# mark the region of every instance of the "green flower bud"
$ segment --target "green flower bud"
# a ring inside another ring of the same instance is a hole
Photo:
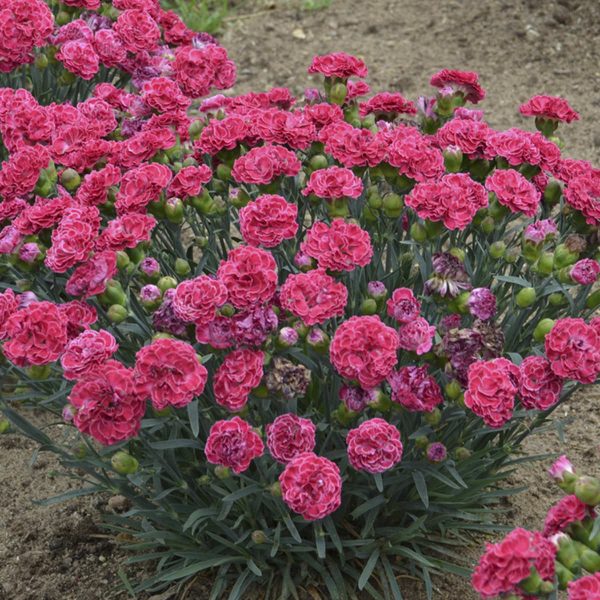
[[[216,169],[216,177],[223,181],[229,181],[231,178],[231,167],[230,167],[224,163],[220,163]]]
[[[494,193],[490,193],[490,203],[488,208],[488,212],[490,216],[494,218],[495,221],[498,221],[504,218],[508,214],[509,210],[507,207],[499,203]]]
[[[453,400],[459,397],[462,392],[462,388],[457,380],[452,380],[445,385],[444,390],[449,399]]]
[[[505,251],[504,258],[505,261],[510,264],[513,264],[517,262],[520,256],[520,249],[517,247],[511,247],[513,248],[509,248]]]
[[[600,502],[600,480],[594,477],[586,476],[580,476],[575,483],[574,492],[578,499],[590,506],[597,506]]]
[[[190,201],[192,205],[196,210],[202,214],[207,215],[211,215],[216,214],[217,210],[217,206],[215,202],[206,189],[204,190],[200,196],[191,197]]]
[[[551,306],[558,307],[566,305],[568,301],[566,297],[563,293],[559,292],[555,292],[548,296],[548,301]]]
[[[178,284],[176,279],[170,276],[163,276],[158,280],[157,285],[160,290],[164,293],[169,289],[176,288]]]
[[[530,243],[524,243],[522,247],[522,254],[525,260],[530,264],[536,262],[540,256],[542,248]]]
[[[491,257],[496,260],[500,259],[503,256],[506,249],[506,244],[502,241],[498,241],[491,244],[489,248],[489,252]]]
[[[314,171],[326,168],[328,167],[328,162],[327,157],[321,154],[316,155],[312,156],[309,162],[310,168]]]
[[[277,481],[272,484],[268,488],[271,495],[275,497],[281,497],[282,494],[281,491],[280,483]]]
[[[599,305],[600,307],[600,289],[599,289],[594,292],[590,294],[586,300],[586,307],[590,309],[596,309]]]
[[[569,266],[575,263],[579,257],[579,253],[570,251],[565,244],[559,244],[556,248],[554,254],[554,269],[560,269]]]
[[[550,181],[544,191],[543,198],[544,202],[549,206],[553,206],[557,204],[560,200],[561,195],[562,191],[561,187],[559,183],[555,181]]]
[[[206,474],[196,479],[196,484],[200,487],[204,487],[210,485],[212,478],[208,475]]]
[[[447,172],[451,173],[455,173],[460,171],[461,166],[463,158],[463,155],[461,150],[457,148],[449,149],[449,148],[443,151],[444,160],[444,164]]]
[[[119,270],[125,269],[131,262],[128,254],[124,251],[117,251],[117,266]]]
[[[344,83],[336,83],[331,86],[329,94],[329,101],[334,104],[341,106],[343,105],[346,99],[347,95],[347,87]]]
[[[124,451],[119,451],[113,455],[111,459],[111,465],[116,472],[123,475],[135,474],[139,468],[139,463],[137,459]]]
[[[347,199],[343,198],[338,198],[327,202],[326,205],[327,209],[327,213],[330,218],[343,218],[348,217],[350,213]]]
[[[412,239],[419,243],[423,243],[427,238],[427,233],[424,227],[419,223],[413,223],[410,228],[409,232]]]
[[[27,368],[26,371],[30,379],[36,380],[40,381],[45,380],[50,376],[51,372],[50,365],[32,365]]]
[[[455,300],[455,304],[456,308],[460,313],[465,314],[469,313],[468,303],[470,296],[470,291],[463,291]]]
[[[133,263],[138,264],[145,258],[145,253],[142,244],[138,244],[135,248],[127,249],[126,251],[128,255]]]
[[[473,161],[472,160],[469,170],[474,179],[480,180],[484,180],[487,176],[490,170],[491,166],[490,161],[483,159],[477,159]]]
[[[81,178],[79,174],[73,168],[68,168],[63,171],[61,175],[61,185],[70,192],[74,192],[78,188],[81,183]]]
[[[249,196],[243,189],[239,188],[235,194],[230,194],[230,201],[233,206],[238,209],[242,208],[248,204],[251,200]]]
[[[526,308],[530,306],[535,303],[536,299],[536,290],[532,287],[524,287],[517,293],[515,298],[517,306],[521,308]]]
[[[582,567],[590,573],[594,573],[600,571],[600,555],[596,552],[585,545],[575,540],[573,543],[579,555],[579,559]]]
[[[168,220],[173,223],[179,224],[183,222],[185,209],[182,200],[178,198],[171,198],[165,202],[164,209],[165,215]]]
[[[437,408],[436,408],[430,412],[425,412],[423,416],[424,421],[429,425],[434,428],[440,424],[442,417],[441,411]]]
[[[67,12],[64,10],[60,10],[57,14],[55,20],[57,25],[61,26],[65,25],[71,21],[71,15]]]
[[[480,225],[481,230],[487,235],[493,233],[496,227],[496,221],[490,216],[486,216],[482,221]]]
[[[552,329],[555,323],[553,319],[548,318],[544,318],[538,322],[534,330],[533,335],[534,340],[538,342],[543,342],[546,336]]]
[[[195,141],[198,139],[204,127],[204,122],[200,120],[195,120],[190,124],[189,131],[191,139]]]
[[[568,583],[575,578],[575,574],[572,572],[560,562],[556,560],[555,565],[555,571],[558,582],[559,588],[561,590],[567,589]]]
[[[121,285],[117,280],[112,279],[107,282],[105,291],[98,297],[103,305],[120,305],[125,306],[127,303],[126,295]]]
[[[415,446],[416,448],[424,450],[429,444],[429,440],[427,436],[423,435],[419,436],[415,439]]]
[[[539,594],[541,586],[543,582],[540,576],[535,567],[532,567],[532,571],[529,577],[521,582],[519,587],[524,591],[529,594]]]
[[[403,198],[399,195],[395,193],[388,193],[383,196],[382,203],[383,208],[386,215],[391,216],[400,216],[401,212],[403,208],[404,204]]]
[[[234,315],[235,313],[235,309],[233,305],[232,304],[226,303],[219,309],[219,313],[224,316],[226,317],[230,317]]]
[[[215,467],[215,475],[218,479],[222,480],[227,479],[231,476],[231,472],[229,468],[221,465],[219,465]]]
[[[40,70],[43,70],[48,67],[49,63],[49,60],[45,53],[41,53],[36,56],[35,61],[34,63],[36,68]]]
[[[128,318],[129,314],[128,310],[123,306],[119,304],[115,304],[110,306],[107,312],[107,316],[111,322],[117,324],[122,322]]]
[[[580,562],[579,555],[572,539],[564,533],[557,536],[554,542],[557,546],[557,561],[567,569],[574,573],[578,573],[581,567]]]
[[[377,302],[372,298],[367,298],[362,302],[361,307],[361,314],[366,315],[372,315],[376,314],[377,310]]]
[[[174,265],[174,269],[177,275],[181,276],[185,276],[191,272],[191,267],[188,261],[182,258],[177,258]]]
[[[538,273],[545,275],[549,275],[552,273],[554,265],[554,254],[551,252],[543,252],[539,258],[535,266]]]
[[[251,538],[254,543],[258,545],[260,545],[265,544],[268,540],[268,539],[264,531],[260,530],[256,530],[251,533]]]
[[[466,460],[470,458],[472,454],[470,450],[465,447],[460,447],[455,450],[454,455],[457,461],[462,461]]]

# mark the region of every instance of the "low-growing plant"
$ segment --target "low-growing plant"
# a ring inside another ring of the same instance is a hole
[[[137,555],[131,562],[154,560],[157,574],[141,582],[124,582],[130,591],[159,590],[208,572],[213,576],[212,598],[241,598],[260,587],[265,598],[297,597],[308,585],[334,598],[354,598],[358,589],[374,598],[401,598],[402,573],[421,578],[430,597],[434,573],[467,573],[463,549],[473,534],[494,529],[499,500],[515,491],[502,487],[525,437],[544,428],[549,415],[582,384],[594,383],[600,371],[599,293],[592,288],[598,276],[599,173],[588,162],[562,158],[556,127],[579,117],[564,99],[535,95],[520,111],[535,118],[538,131],[494,131],[468,103],[480,103],[485,94],[475,73],[443,70],[430,79],[437,93],[414,102],[384,91],[370,98],[365,63],[344,53],[315,57],[308,72],[324,76],[323,89],[309,89],[300,100],[284,88],[238,96],[212,96],[195,105],[192,100],[232,84],[235,71],[221,46],[192,37],[178,47],[168,76],[142,70],[126,91],[100,82],[84,102],[44,107],[23,90],[0,90],[0,132],[10,154],[0,170],[1,346],[4,357],[1,405],[10,423],[60,457],[66,469],[82,477],[82,487],[55,500],[101,491],[124,495],[132,508],[105,521]],[[156,2],[113,1],[119,17],[138,10],[130,28],[113,27],[121,42],[138,36],[142,22],[159,17]],[[31,422],[25,407],[43,408],[71,425],[72,436],[60,441]],[[55,126],[30,127],[41,110]],[[128,58],[137,61],[146,51],[128,49]]]

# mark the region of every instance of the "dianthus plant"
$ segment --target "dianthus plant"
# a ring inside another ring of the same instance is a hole
[[[310,586],[331,598],[355,598],[357,588],[374,598],[401,598],[404,572],[422,578],[431,596],[431,575],[443,571],[463,572],[463,548],[472,533],[491,529],[502,482],[520,445],[579,385],[595,383],[600,371],[600,321],[592,315],[600,300],[594,286],[600,269],[596,256],[600,218],[600,172],[586,162],[562,157],[556,126],[579,117],[564,99],[535,95],[520,111],[535,118],[538,131],[492,129],[474,108],[486,95],[474,73],[443,70],[430,79],[437,93],[413,102],[396,93],[369,94],[365,63],[344,53],[315,57],[309,69],[321,85],[296,98],[285,88],[237,96],[211,96],[197,104],[192,100],[222,85],[209,65],[225,54],[217,45],[184,40],[176,53],[173,78],[150,71],[127,92],[102,82],[84,102],[46,107],[24,90],[0,90],[0,130],[9,154],[0,171],[0,201],[2,408],[10,420],[84,479],[83,488],[65,496],[104,491],[125,496],[131,509],[106,521],[140,558],[155,561],[155,576],[126,584],[138,590],[159,590],[210,572],[213,598],[243,598],[259,587],[267,598],[295,597]],[[116,25],[157,19],[155,2],[114,1],[117,40],[133,40],[138,30]],[[68,425],[66,437],[31,423],[30,406],[46,410]],[[47,110],[62,126],[30,129],[38,110]],[[126,56],[133,61],[145,51],[130,45]]]

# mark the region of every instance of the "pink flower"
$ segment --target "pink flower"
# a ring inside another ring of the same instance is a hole
[[[217,272],[217,277],[226,286],[229,296],[229,301],[237,308],[245,308],[268,302],[274,295],[277,283],[277,268],[276,261],[270,253],[264,250],[250,246],[239,246],[229,252],[227,259],[221,262]]]
[[[61,46],[59,51],[56,55],[56,59],[62,62],[66,69],[85,80],[91,80],[99,69],[99,58],[95,51],[94,47],[89,41],[81,40],[76,40],[68,41]]]
[[[307,232],[305,240],[301,245],[302,252],[318,261],[319,267],[335,271],[352,271],[358,266],[366,266],[371,260],[373,252],[369,233],[353,223],[347,223],[342,219],[334,219],[330,226],[321,221],[317,221]]]
[[[373,418],[362,423],[356,428],[349,431],[346,440],[349,463],[354,469],[371,473],[381,473],[392,468],[401,460],[403,449],[398,429],[383,419],[379,418]]]
[[[547,537],[565,531],[570,524],[576,522],[581,521],[594,514],[593,509],[585,504],[574,495],[569,495],[562,498],[561,500],[551,507],[547,514],[545,521],[543,534]]]
[[[308,71],[311,74],[318,73],[322,74],[326,77],[332,78],[347,79],[352,76],[364,78],[368,73],[367,67],[363,61],[355,57],[342,52],[338,52],[314,57]]]
[[[136,352],[135,376],[136,384],[140,393],[151,398],[153,406],[158,410],[162,410],[169,406],[180,408],[185,406],[203,392],[207,379],[207,371],[200,361],[192,346],[180,340],[168,339],[158,339]]]
[[[443,462],[447,457],[447,450],[444,444],[440,442],[433,442],[427,446],[426,453],[427,458],[430,462],[435,463]]]
[[[566,455],[562,455],[556,460],[548,470],[548,472],[551,478],[560,483],[562,483],[565,478],[565,475],[574,475],[575,470],[572,464]]]
[[[256,184],[268,184],[281,176],[295,177],[301,169],[301,164],[295,153],[281,146],[261,146],[252,149],[246,154],[237,159],[234,163],[231,176],[239,183]]]
[[[600,600],[600,573],[594,573],[568,583],[568,600]]]
[[[486,550],[475,570],[472,577],[472,583],[475,590],[484,598],[494,598],[500,595],[515,593],[521,595],[520,583],[529,577],[532,567],[536,569],[542,579],[546,581],[552,581],[554,577],[554,563],[556,552],[555,545],[537,532],[532,532],[519,528],[512,531],[499,543],[486,545]]]
[[[306,187],[302,191],[302,195],[307,196],[313,194],[318,197],[329,200],[345,198],[357,198],[362,194],[363,186],[361,179],[356,176],[349,169],[334,166],[324,169],[319,169],[311,174],[309,181]]]
[[[530,356],[525,358],[519,366],[520,374],[519,393],[523,406],[528,409],[546,410],[555,404],[559,401],[563,385],[563,380],[552,371],[549,361],[545,357],[539,356]]]
[[[529,225],[525,228],[523,236],[525,241],[530,242],[536,245],[540,244],[556,236],[558,232],[558,229],[554,220],[552,219],[544,219],[535,222]]]
[[[239,210],[239,217],[240,229],[242,236],[247,243],[254,246],[263,246],[267,248],[272,248],[277,246],[285,240],[294,238],[298,229],[297,217],[298,213],[298,206],[288,202],[280,195],[263,195]]]
[[[408,288],[398,288],[394,290],[391,298],[387,300],[387,314],[401,324],[407,323],[414,320],[419,316],[421,305],[420,301],[416,299],[412,291]]]
[[[558,320],[550,332],[546,335],[545,342],[546,355],[551,364],[551,369],[557,376],[567,379],[573,379],[581,383],[593,383],[600,372],[600,336],[596,330],[580,318],[566,318]]]
[[[116,361],[111,360],[104,364],[102,369],[96,370],[75,384],[68,398],[74,412],[73,421],[76,427],[83,433],[89,435],[104,445],[111,445],[135,437],[139,432],[146,405],[144,398],[137,393],[132,371]]]
[[[430,325],[424,317],[416,317],[415,319],[400,326],[398,332],[399,348],[421,355],[429,351],[432,347],[435,334],[435,327]]]
[[[496,299],[493,293],[487,288],[474,288],[469,295],[468,304],[469,312],[475,317],[484,321],[491,319],[496,313]]]
[[[221,281],[207,275],[201,275],[193,279],[183,281],[176,287],[172,302],[174,312],[177,317],[186,322],[193,322],[199,325],[204,325],[211,321],[215,318],[217,311],[227,300],[227,289]]]
[[[123,43],[126,49],[133,53],[153,50],[159,41],[161,34],[160,30],[156,22],[147,11],[143,10],[131,9],[121,13],[114,24],[113,29]]]
[[[407,366],[394,371],[388,375],[387,379],[392,391],[392,401],[402,405],[403,407],[412,412],[431,412],[439,405],[443,403],[443,396],[440,388],[434,377],[428,374],[428,367],[425,365],[420,367],[414,366]]]
[[[5,341],[2,350],[7,359],[18,366],[41,365],[46,365],[58,359],[64,350],[68,340],[67,335],[67,322],[56,305],[46,301],[34,302],[9,315],[7,322],[3,326]]]
[[[533,217],[536,213],[540,204],[540,193],[535,186],[516,170],[510,169],[495,170],[486,180],[485,185],[487,190],[494,193],[500,204],[507,207],[511,212],[516,213],[520,212],[529,217]]]
[[[304,452],[295,456],[287,465],[279,477],[283,500],[293,511],[299,514],[308,521],[312,521],[322,519],[337,510],[341,503],[342,480],[339,469],[336,464],[326,458],[318,456],[312,452]]]
[[[103,293],[105,291],[107,282],[117,273],[117,257],[116,252],[108,249],[107,251],[95,253],[90,259],[76,268],[67,282],[65,288],[66,293],[72,296],[79,296],[86,298]]]
[[[579,114],[569,105],[568,101],[562,98],[544,95],[537,95],[532,97],[529,101],[521,105],[519,109],[520,113],[526,116],[531,116],[560,122],[571,123],[572,121],[579,120]]]
[[[238,412],[246,405],[249,395],[253,389],[259,385],[263,375],[264,353],[259,350],[240,349],[234,351],[227,355],[215,374],[213,384],[213,389],[216,402],[231,412]]]
[[[404,98],[400,93],[395,93],[383,92],[377,94],[367,101],[359,104],[359,114],[363,118],[370,114],[375,114],[377,119],[377,117],[394,119],[398,114],[405,114],[414,115],[418,112],[413,102]]]
[[[600,273],[600,265],[597,260],[591,259],[583,259],[576,262],[572,267],[569,272],[571,279],[577,283],[584,285],[592,285],[597,280]]]
[[[476,104],[483,100],[486,94],[484,89],[479,85],[478,74],[474,72],[469,72],[445,69],[432,76],[430,82],[432,86],[440,88],[450,87],[455,92],[459,92],[464,96],[466,100]]]
[[[287,464],[298,455],[305,452],[312,452],[315,446],[315,439],[316,427],[310,419],[303,418],[291,413],[287,413],[277,417],[274,421],[266,426],[266,443],[272,456],[280,463]]]
[[[514,406],[515,397],[518,391],[520,373],[518,368],[508,360],[503,358],[498,358],[487,361],[476,361],[469,366],[468,373],[468,387],[464,397],[466,406],[483,419],[486,424],[491,427],[500,427],[512,417]]]
[[[375,387],[387,377],[397,363],[398,335],[394,330],[383,323],[378,316],[353,316],[341,324],[335,332],[330,347],[330,358],[337,372],[343,377],[353,380],[358,380],[362,388],[369,389]]]
[[[445,123],[436,133],[436,140],[441,148],[445,149],[451,147],[459,148],[461,152],[469,158],[473,159],[486,157],[487,151],[487,139],[490,132],[489,126],[485,123],[481,121],[471,120],[467,120],[460,118],[455,118]],[[460,110],[456,109],[455,115]]]
[[[10,288],[0,294],[0,341],[7,337],[7,326],[9,317],[15,313],[19,306],[19,301],[13,290]]]
[[[208,462],[230,468],[238,474],[248,469],[253,459],[261,456],[264,451],[264,445],[260,437],[247,422],[236,416],[229,420],[221,420],[216,422],[211,426],[204,450]]]
[[[280,301],[282,308],[289,311],[294,315],[302,319],[305,324],[310,325],[320,324],[333,317],[343,315],[348,298],[348,291],[343,283],[338,282],[321,269],[316,269],[306,273],[292,274],[288,276],[280,291]]]
[[[114,337],[107,331],[103,330],[97,331],[89,329],[84,331],[77,337],[69,341],[60,360],[64,378],[70,380],[89,376],[102,367],[106,362],[118,349],[118,345]]]
[[[588,224],[593,225],[597,225],[600,220],[600,172],[597,171],[593,173],[583,174],[574,177],[569,180],[564,192],[565,199],[569,205],[578,210],[584,215]]]
[[[184,199],[188,197],[198,196],[202,191],[202,185],[208,183],[212,178],[212,172],[210,168],[204,164],[200,166],[190,166],[182,168],[172,180],[168,190],[169,197],[175,196]]]
[[[145,103],[153,109],[159,112],[169,112],[187,109],[191,101],[183,93],[175,81],[166,77],[156,77],[147,81],[142,87],[141,96]]]

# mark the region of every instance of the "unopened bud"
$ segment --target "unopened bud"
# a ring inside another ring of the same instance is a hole
[[[256,530],[251,533],[251,538],[254,543],[258,545],[260,545],[265,544],[268,540],[268,539],[264,531],[260,530]]]
[[[538,342],[543,342],[546,336],[551,330],[555,323],[554,319],[546,318],[538,322],[534,330],[533,335],[534,340]]]
[[[218,479],[222,480],[227,479],[231,476],[231,472],[229,468],[221,465],[219,465],[215,467],[215,475]]]
[[[581,476],[576,480],[574,487],[574,493],[580,501],[590,506],[597,506],[600,502],[600,480],[594,477],[586,476]]]
[[[329,101],[340,106],[344,104],[347,96],[347,86],[343,83],[336,83],[331,86],[329,94]]]
[[[294,328],[290,327],[284,327],[280,330],[276,340],[276,344],[281,348],[288,348],[294,346],[298,342],[299,338],[299,334]]]
[[[547,205],[552,206],[556,205],[560,200],[561,195],[562,191],[561,187],[559,183],[555,181],[550,181],[547,185],[544,191],[543,198],[544,201]]]
[[[177,224],[182,223],[184,218],[184,205],[181,199],[174,197],[167,200],[164,207],[165,215],[170,222]]]
[[[170,276],[164,276],[158,280],[157,285],[158,287],[163,293],[169,289],[176,288],[178,284],[176,279]]]
[[[79,186],[81,182],[81,178],[78,172],[71,168],[68,168],[63,171],[61,175],[61,185],[70,192],[74,192]]]
[[[413,223],[410,228],[409,232],[412,239],[419,243],[424,243],[427,239],[427,232],[424,227],[424,226],[419,223]]]
[[[185,276],[191,272],[191,267],[188,261],[182,258],[177,258],[174,265],[174,269],[177,275],[181,276]]]
[[[328,162],[327,157],[321,154],[317,154],[310,158],[309,164],[312,170],[317,170],[326,168],[328,166]]]
[[[450,146],[443,151],[444,160],[444,164],[447,172],[451,173],[455,173],[459,172],[462,163],[463,157],[462,151],[456,146]]]
[[[107,316],[109,320],[113,323],[117,324],[122,322],[128,318],[129,314],[128,310],[123,306],[119,304],[115,304],[110,306],[107,312]]]
[[[134,474],[139,468],[139,463],[137,459],[126,452],[123,451],[119,451],[112,456],[111,461],[111,465],[116,472],[123,475]]]
[[[515,298],[517,306],[521,308],[526,308],[532,305],[536,300],[536,290],[532,287],[524,287],[517,293]]]
[[[489,248],[489,252],[491,257],[496,260],[500,259],[503,256],[506,249],[506,244],[502,241],[498,241],[491,244]]]
[[[362,302],[361,307],[361,315],[374,315],[377,311],[377,302],[372,298],[367,298]]]
[[[0,435],[8,432],[10,428],[10,423],[8,419],[0,419]]]
[[[437,408],[436,408],[429,412],[425,412],[423,416],[424,421],[432,427],[437,427],[441,421],[442,417],[441,411]]]
[[[472,454],[470,450],[468,448],[464,447],[460,447],[455,450],[454,455],[457,461],[462,461],[466,460],[470,458]]]

